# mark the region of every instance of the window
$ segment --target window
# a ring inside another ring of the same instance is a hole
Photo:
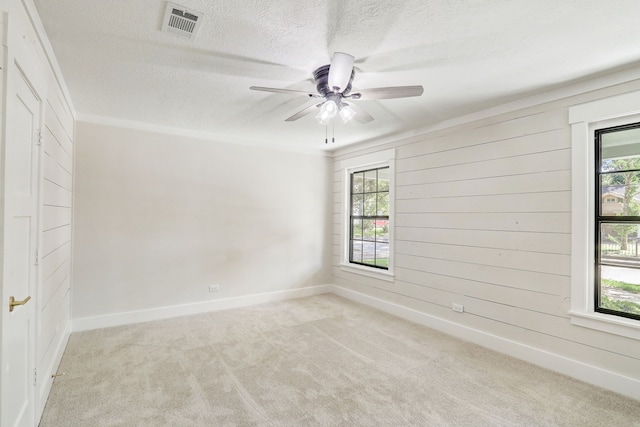
[[[601,200],[605,193],[615,193],[622,194],[618,209],[606,209],[600,204],[595,205],[595,288],[594,303],[595,311],[640,320],[640,255],[639,251],[640,199],[640,123],[631,124],[594,130],[595,148],[595,181],[598,186],[595,200]],[[607,198],[606,201],[616,202],[616,198]]]
[[[389,166],[350,173],[350,185],[349,252],[349,262],[366,266],[388,270],[389,260]]]
[[[340,268],[343,270],[393,282],[393,225],[394,171],[395,150],[391,149],[351,158],[341,161],[343,172],[343,192],[341,260]]]
[[[572,207],[571,302],[570,319],[573,324],[640,340],[640,198],[640,91],[601,99],[569,108],[569,121],[571,125],[572,151]]]

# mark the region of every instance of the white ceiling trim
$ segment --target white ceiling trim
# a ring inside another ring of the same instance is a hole
[[[469,114],[443,121],[436,124],[412,130],[388,137],[353,144],[345,147],[337,148],[333,151],[334,155],[338,156],[394,142],[401,141],[409,143],[417,141],[426,134],[497,116],[522,109],[529,108],[564,99],[590,92],[618,85],[640,80],[640,69],[630,68],[593,78],[539,94],[493,107]]]
[[[81,113],[77,115],[77,120],[90,123],[112,126],[206,140],[218,143],[230,143],[270,148],[285,151],[302,153],[327,157],[336,157],[395,142],[411,143],[420,140],[426,134],[494,117],[499,115],[556,101],[585,93],[639,80],[640,82],[640,69],[634,68],[611,73],[533,96],[451,119],[432,125],[408,131],[382,138],[352,144],[345,147],[338,147],[332,150],[317,149],[284,145],[254,141],[221,141],[216,134],[205,132],[166,126],[160,126],[155,124]]]
[[[162,126],[155,124],[95,115],[78,113],[77,117],[77,121],[94,124],[162,134],[204,140],[215,143],[243,145],[247,146],[313,155],[325,157],[333,157],[332,153],[328,151],[303,147],[297,147],[289,145],[281,145],[273,143],[267,143],[256,141],[226,141],[220,140],[216,134],[212,133],[168,126]]]

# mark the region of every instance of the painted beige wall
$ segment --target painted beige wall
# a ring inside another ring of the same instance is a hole
[[[76,168],[74,203],[74,251],[72,312],[74,319],[106,315],[327,284],[330,279],[329,208],[330,162],[326,157],[255,147],[218,143],[197,139],[101,125],[79,121],[76,128]],[[209,284],[220,284],[220,293],[209,293]]]

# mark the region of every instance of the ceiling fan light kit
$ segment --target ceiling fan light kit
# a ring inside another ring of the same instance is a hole
[[[372,100],[401,98],[421,96],[424,90],[422,86],[402,86],[364,89],[355,93],[351,93],[355,72],[353,68],[354,56],[340,52],[334,52],[330,65],[325,65],[318,68],[313,72],[317,93],[310,93],[298,90],[253,86],[249,88],[253,90],[295,95],[304,95],[309,97],[324,99],[321,103],[309,106],[289,117],[285,121],[295,121],[313,112],[318,107],[319,111],[315,117],[318,122],[325,125],[329,123],[338,113],[345,124],[354,118],[361,123],[368,123],[374,119],[360,106],[346,104],[343,100]]]
[[[354,110],[347,104],[343,103],[340,107],[339,113],[344,123],[346,123],[350,121],[356,114],[355,110]]]
[[[335,117],[338,111],[338,107],[335,101],[331,100],[327,100],[321,105],[319,113],[316,116],[317,121],[321,124],[327,124],[331,119]]]

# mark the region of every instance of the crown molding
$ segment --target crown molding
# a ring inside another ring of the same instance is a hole
[[[634,81],[640,79],[640,66],[636,65],[598,75],[581,79],[554,89],[472,113],[460,116],[427,126],[393,134],[381,138],[377,138],[352,144],[346,147],[338,148],[332,151],[334,157],[351,154],[360,151],[377,147],[382,145],[401,141],[408,142],[413,142],[417,141],[426,134],[455,127],[477,121],[528,108],[537,106],[610,87]]]

